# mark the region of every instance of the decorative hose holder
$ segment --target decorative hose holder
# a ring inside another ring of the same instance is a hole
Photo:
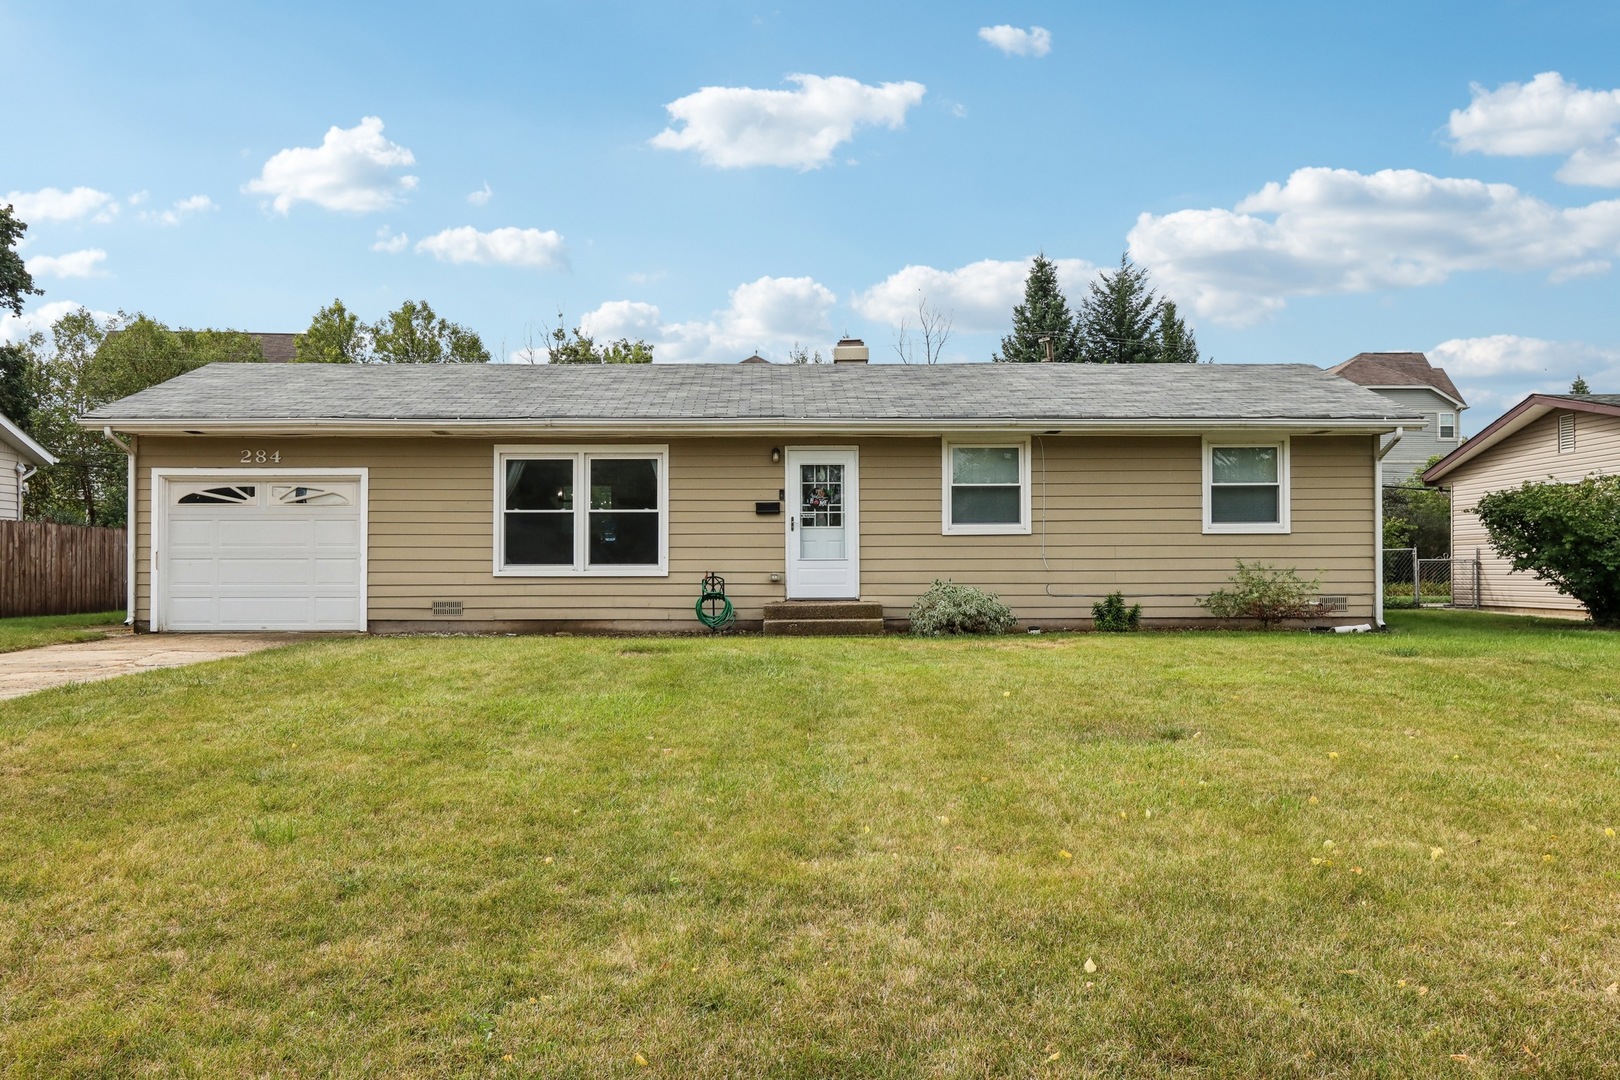
[[[700,599],[695,603],[695,612],[698,620],[712,631],[718,632],[730,626],[735,620],[733,604],[726,595],[724,578],[711,572],[702,579]]]

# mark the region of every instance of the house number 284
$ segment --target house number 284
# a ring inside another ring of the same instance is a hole
[[[243,449],[240,453],[240,463],[247,464],[263,464],[272,463],[279,464],[281,457],[279,450],[255,449],[257,450]]]

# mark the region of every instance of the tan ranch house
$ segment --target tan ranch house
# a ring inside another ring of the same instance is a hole
[[[1197,599],[1226,583],[1238,560],[1266,560],[1317,577],[1337,621],[1366,622],[1380,617],[1380,439],[1421,420],[1375,394],[1309,365],[867,365],[865,346],[849,340],[831,365],[396,366],[213,364],[101,408],[82,420],[131,449],[133,532],[130,612],[141,630],[270,630],[693,631],[701,578],[723,575],[741,627],[835,615],[798,602],[862,601],[866,624],[903,628],[911,603],[939,577],[999,592],[1026,627],[1087,627],[1093,601],[1118,589],[1157,626],[1201,621]]]
[[[0,521],[22,520],[24,495],[27,489],[27,481],[40,467],[55,464],[57,459],[47,450],[27,435],[19,426],[4,415],[0,413]]]
[[[1422,474],[1425,482],[1451,490],[1452,553],[1458,558],[1478,558],[1480,607],[1507,612],[1580,618],[1587,614],[1584,605],[1526,572],[1511,572],[1509,561],[1496,553],[1474,509],[1483,495],[1534,481],[1576,482],[1593,474],[1620,474],[1620,395],[1572,395],[1532,394]]]

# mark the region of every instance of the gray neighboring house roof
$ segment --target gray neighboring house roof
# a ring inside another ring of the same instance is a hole
[[[259,341],[266,362],[281,363],[293,362],[295,356],[295,339],[298,335],[291,333],[271,333],[247,332]]]
[[[0,414],[0,442],[10,446],[24,460],[38,466],[54,465],[58,461],[48,450],[29,436],[17,425],[3,414]]]
[[[1374,432],[1422,421],[1385,398],[1309,365],[1115,365],[971,364],[920,366],[853,364],[829,365],[292,365],[224,364],[211,364],[92,411],[82,422],[134,431],[355,431],[565,429],[660,428],[724,433],[766,429],[904,431],[950,428],[1180,429],[1216,425]]]
[[[1468,408],[1459,391],[1444,369],[1433,366],[1423,352],[1363,352],[1327,370],[1358,385],[1373,388],[1426,388],[1436,391],[1462,408]]]

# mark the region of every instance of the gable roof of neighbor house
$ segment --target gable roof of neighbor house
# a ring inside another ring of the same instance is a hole
[[[1557,411],[1585,412],[1620,417],[1620,395],[1576,395],[1532,394],[1421,474],[1421,479],[1429,483],[1437,482],[1461,465],[1508,438],[1512,435],[1550,412]]]
[[[231,433],[243,431],[393,433],[531,431],[535,428],[739,433],[750,429],[894,432],[952,429],[1183,430],[1214,425],[1375,433],[1422,421],[1390,401],[1309,365],[1147,365],[969,364],[926,366],[876,365],[298,365],[288,368],[225,363],[208,365],[93,411],[80,422],[138,433],[178,432]]]
[[[1363,352],[1327,370],[1364,387],[1379,389],[1424,388],[1433,390],[1463,409],[1468,407],[1457,388],[1443,368],[1433,366],[1423,352]]]
[[[57,464],[57,459],[51,453],[21,430],[16,424],[3,414],[0,414],[0,442],[9,445],[25,460],[39,466]]]
[[[249,336],[256,338],[260,343],[266,362],[279,363],[293,362],[296,354],[295,339],[298,335],[291,333],[270,333],[248,332]]]

